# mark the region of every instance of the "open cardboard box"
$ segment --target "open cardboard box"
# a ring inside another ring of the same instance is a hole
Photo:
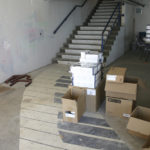
[[[150,133],[150,109],[145,107],[138,106],[132,113],[127,125],[127,128],[128,132],[132,134],[140,137],[146,139],[149,137]]]
[[[138,79],[127,77],[126,77],[124,81],[124,83],[106,82],[105,90],[106,92],[106,96],[108,97],[112,97],[131,100],[136,100],[137,95]]]
[[[79,88],[78,89],[71,87],[73,88],[70,88],[67,92],[62,98],[63,115],[63,120],[69,122],[77,123],[85,111],[86,104],[85,99],[85,91],[83,89]]]
[[[148,139],[146,142],[143,147],[143,150],[150,150],[150,135]]]
[[[106,81],[108,82],[123,83],[124,81],[125,76],[127,68],[115,67],[111,67],[106,76]]]

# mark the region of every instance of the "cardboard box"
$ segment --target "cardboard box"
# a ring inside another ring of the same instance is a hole
[[[106,97],[106,113],[110,114],[109,115],[121,117],[125,117],[129,118],[131,113],[132,113],[133,105],[133,101],[131,100],[117,99],[119,98]]]
[[[105,84],[105,79],[101,80],[101,81],[95,89],[93,89],[87,88],[86,91],[86,111],[89,112],[97,112],[97,111],[100,107],[101,104],[105,98],[105,94],[104,90]]]
[[[86,97],[86,111],[89,112],[97,112],[97,111],[100,107],[100,105],[105,98],[105,94],[104,90],[105,84],[105,79],[103,79],[103,81],[102,79],[96,88],[82,88],[74,86],[70,86],[70,88],[72,87],[78,89],[84,89],[84,90]]]
[[[106,92],[106,96],[108,97],[112,97],[131,100],[136,100],[137,94],[137,92],[138,80],[133,78],[125,78],[124,83],[106,82],[105,90]]]
[[[106,76],[106,81],[109,82],[123,83],[124,82],[125,74],[127,69],[126,68],[116,67],[111,67]]]
[[[143,147],[143,150],[150,150],[150,135],[148,139],[146,142]]]
[[[150,133],[150,109],[145,107],[138,106],[133,112],[134,113],[132,113],[127,125],[127,129],[129,132],[130,133],[137,136],[147,139],[149,137]]]
[[[77,123],[85,111],[86,104],[85,99],[85,93],[84,89],[78,88],[79,89],[75,88],[71,87],[73,88],[70,88],[67,92],[62,98],[63,115],[63,120],[69,122]]]

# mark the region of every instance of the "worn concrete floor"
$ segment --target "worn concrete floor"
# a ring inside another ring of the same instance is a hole
[[[20,83],[15,85],[9,89],[3,92],[0,92],[0,150],[18,150],[19,148],[19,138],[20,132],[19,134],[20,128],[20,108],[22,100],[22,98],[25,88],[24,83]],[[29,74],[33,77],[31,78],[34,78],[41,72],[47,68],[47,67],[48,66],[44,67]],[[2,88],[3,86],[8,87],[7,85],[3,84],[0,85]]]
[[[0,94],[0,146],[0,150],[18,150],[19,148],[19,131],[20,127],[19,125],[20,109],[20,105],[22,100],[22,96],[25,88],[24,89],[24,84],[18,84],[9,90]],[[129,52],[123,56],[111,65],[112,66],[128,67],[127,75],[137,77],[139,78],[140,89],[139,91],[137,103],[138,105],[150,107],[150,98],[149,100],[150,94],[150,82],[149,78],[150,74],[150,62],[146,63],[142,60],[140,59],[138,53]],[[125,120],[121,120],[117,118],[113,118],[108,116],[106,116],[107,121],[111,124],[114,129],[119,133],[124,140],[129,139],[129,135],[123,130],[122,129],[125,128],[123,124],[127,121]],[[137,138],[137,143],[133,142],[136,138],[130,138],[130,142],[129,140],[126,141],[133,145],[133,150],[135,145],[136,148],[138,142],[138,145],[142,145],[144,141],[141,140]],[[34,79],[39,73],[40,72],[46,69],[46,67],[32,73],[31,74]],[[121,123],[123,127],[121,128]]]

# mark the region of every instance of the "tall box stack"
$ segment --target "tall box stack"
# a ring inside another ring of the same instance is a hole
[[[133,105],[136,100],[137,92],[137,85],[138,81],[136,79],[130,78],[125,77],[126,72],[126,68],[114,67],[112,67],[108,72],[106,76],[106,83],[105,87],[106,95],[106,113],[107,113],[114,116],[125,117],[130,117],[131,112],[132,114]]]
[[[82,88],[85,90],[86,96],[86,111],[91,112],[96,112],[100,105],[100,97],[102,97],[102,93],[101,95],[100,92],[102,89],[102,85],[104,90],[104,84],[101,80],[101,68],[103,61],[103,54],[101,53],[95,53],[95,54],[87,52],[81,52],[81,54],[80,63],[75,64],[70,67],[70,71],[72,74],[72,86],[78,88]]]

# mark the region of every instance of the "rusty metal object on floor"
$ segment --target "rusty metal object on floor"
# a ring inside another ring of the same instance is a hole
[[[27,82],[27,84],[25,84],[25,87],[29,86],[32,82],[32,80],[30,76],[25,74],[23,75],[14,75],[5,81],[5,83],[10,85],[11,86],[15,85],[17,82]]]

